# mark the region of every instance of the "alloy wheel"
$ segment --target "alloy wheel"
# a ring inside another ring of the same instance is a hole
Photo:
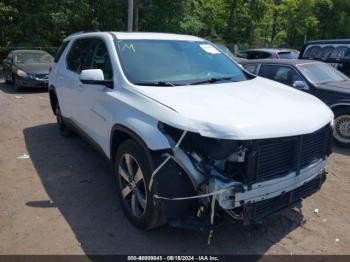
[[[147,202],[146,185],[143,173],[140,166],[136,160],[132,155],[125,153],[120,159],[118,167],[118,176],[122,198],[130,209],[132,213],[135,217],[141,217],[145,213]]]
[[[334,129],[333,134],[336,140],[337,139],[339,141],[343,143],[350,143],[350,115],[341,115],[337,117],[336,117],[334,121]]]

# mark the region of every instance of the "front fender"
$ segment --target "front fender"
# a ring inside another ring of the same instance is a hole
[[[104,112],[108,112],[111,126],[110,125],[108,137],[112,138],[116,131],[120,131],[127,134],[145,145],[148,149],[153,150],[158,150],[169,149],[170,145],[168,140],[165,136],[158,128],[158,120],[124,103],[119,100],[114,100],[113,103],[109,104],[114,109],[109,109]],[[110,150],[112,145],[111,143],[112,139],[111,139],[108,147],[109,151],[109,157],[111,157],[111,152]]]
[[[340,106],[350,106],[350,99],[340,99],[342,100],[338,100],[337,102],[330,105],[328,106],[332,109],[333,109]]]

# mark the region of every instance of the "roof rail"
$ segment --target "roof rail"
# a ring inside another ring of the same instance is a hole
[[[68,36],[80,35],[78,34],[80,34],[92,32],[100,32],[100,30],[96,29],[90,29],[92,30],[88,29],[90,30],[85,30],[73,33]]]

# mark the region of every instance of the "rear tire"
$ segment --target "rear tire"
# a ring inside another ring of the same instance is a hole
[[[118,148],[116,154],[114,166],[114,172],[116,176],[118,193],[121,203],[123,209],[130,222],[139,228],[148,230],[158,227],[163,224],[161,217],[160,207],[154,203],[153,195],[148,189],[150,177],[153,171],[152,167],[152,163],[150,163],[145,151],[140,145],[133,140],[130,139],[123,142]]]
[[[68,128],[64,122],[59,105],[57,100],[56,107],[56,109],[55,109],[57,124],[60,130],[61,135],[65,137],[68,137],[72,136],[73,133],[72,133],[71,129]]]
[[[345,107],[337,109],[334,112],[335,117],[334,118],[334,123],[333,134],[334,142],[338,145],[344,147],[350,148],[350,107]]]

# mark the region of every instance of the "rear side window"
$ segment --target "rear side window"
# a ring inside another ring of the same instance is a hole
[[[343,59],[350,60],[350,49],[348,49],[346,53],[344,55]]]
[[[240,52],[237,56],[242,58],[251,59],[263,59],[270,58],[271,56],[271,54],[267,52],[259,51],[243,51],[245,52]]]
[[[333,52],[334,48],[333,46],[327,46],[323,47],[321,51],[315,56],[315,59],[322,60],[327,60],[327,59],[332,52]]]
[[[309,59],[313,59],[319,55],[319,53],[323,52],[322,51],[322,48],[319,46],[312,46],[308,47],[304,53],[302,58]]]
[[[253,52],[247,52],[247,59],[261,59],[270,58],[271,56],[271,54],[267,52],[255,51],[251,51]]]
[[[344,57],[344,56],[348,50],[348,47],[344,46],[339,46],[337,47],[333,50],[329,56],[329,59],[336,60],[338,60]]]
[[[69,41],[64,41],[58,49],[54,58],[54,63],[58,63],[59,60],[62,54],[69,43]]]
[[[298,58],[298,54],[295,52],[280,52],[278,53],[281,59],[296,59]]]

